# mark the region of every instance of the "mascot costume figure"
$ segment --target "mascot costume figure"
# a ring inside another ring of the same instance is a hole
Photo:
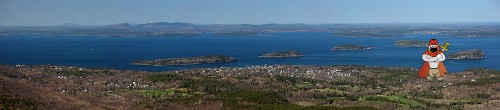
[[[443,51],[441,51],[440,47],[437,40],[435,39],[431,39],[429,42],[427,51],[424,52],[422,56],[422,58],[424,61],[424,63],[420,69],[418,75],[419,78],[427,78],[427,80],[431,80],[435,79],[439,80],[443,80],[442,76],[443,77],[446,73],[447,75],[447,71],[444,65],[443,61],[445,60],[445,56]]]

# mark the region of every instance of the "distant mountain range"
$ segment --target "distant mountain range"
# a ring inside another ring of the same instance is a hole
[[[121,28],[133,26],[127,23],[117,23],[119,24],[108,25],[108,27],[112,27],[119,28]]]
[[[65,23],[60,26],[81,26],[81,25],[74,23]]]
[[[23,34],[43,34],[43,36],[129,36],[135,37],[148,36],[160,37],[165,36],[197,36],[203,33],[214,34],[214,35],[247,36],[261,36],[267,33],[286,32],[325,32],[330,33],[335,36],[373,37],[399,37],[405,34],[434,34],[451,37],[500,37],[500,23],[458,23],[454,24],[450,23],[444,24],[262,24],[258,25],[252,24],[198,24],[179,22],[156,22],[154,23],[136,24],[122,23],[107,25],[95,26],[83,25],[72,23],[67,23],[57,26],[22,26],[0,27],[0,36],[5,36]]]
[[[184,27],[197,26],[191,23],[174,22],[173,23],[165,22],[164,22],[155,22],[157,23],[152,23],[140,24],[136,26],[143,27]]]

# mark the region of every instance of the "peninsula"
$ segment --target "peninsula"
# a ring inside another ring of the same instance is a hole
[[[261,56],[258,57],[271,58],[285,58],[298,57],[302,57],[303,55],[304,54],[298,51],[292,50],[287,51],[276,52],[268,53],[264,54]]]
[[[146,65],[161,66],[180,65],[191,65],[198,64],[217,63],[224,63],[235,62],[237,61],[236,58],[226,56],[218,55],[211,55],[207,56],[194,57],[182,58],[171,58],[163,59],[145,60],[141,60],[135,61],[131,64],[140,65]]]

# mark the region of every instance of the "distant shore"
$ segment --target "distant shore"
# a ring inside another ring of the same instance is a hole
[[[104,25],[97,25],[93,26],[73,24],[69,25],[49,26],[0,26],[4,31],[0,32],[0,36],[21,35],[30,35],[43,33],[46,36],[52,37],[53,36],[99,36],[122,37],[159,37],[182,36],[199,36],[205,34],[212,34],[218,36],[265,36],[270,33],[293,32],[325,32],[329,33],[333,36],[358,37],[371,37],[388,38],[401,37],[405,34],[421,34],[444,35],[448,35],[452,37],[465,37],[469,38],[482,37],[500,37],[500,27],[498,23],[482,24],[476,24],[460,25],[461,23],[452,24],[446,23],[442,23],[438,26],[432,24],[422,25],[394,24],[390,26],[383,24],[311,24],[197,24],[181,22],[152,22],[154,23],[135,24],[123,23]]]

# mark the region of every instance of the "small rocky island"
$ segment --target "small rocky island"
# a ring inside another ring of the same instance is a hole
[[[427,47],[428,43],[427,41],[413,40],[398,40],[400,41],[396,41],[395,44],[396,46],[403,47]]]
[[[330,50],[367,50],[375,48],[372,46],[365,46],[354,44],[349,44],[345,45],[342,45],[336,46]]]
[[[480,59],[485,58],[485,54],[482,50],[478,49],[471,49],[473,50],[468,50],[462,51],[449,55],[449,59],[464,60],[476,59]]]
[[[258,57],[271,58],[287,58],[298,57],[302,57],[303,55],[303,53],[297,51],[291,50],[287,51],[275,52],[263,54],[264,55]]]
[[[169,58],[165,59],[145,60],[141,60],[135,61],[131,64],[140,65],[146,65],[161,66],[180,65],[191,65],[198,64],[217,63],[224,63],[235,62],[237,61],[236,58],[226,56],[218,55],[211,55],[207,56],[194,57],[184,58]]]

